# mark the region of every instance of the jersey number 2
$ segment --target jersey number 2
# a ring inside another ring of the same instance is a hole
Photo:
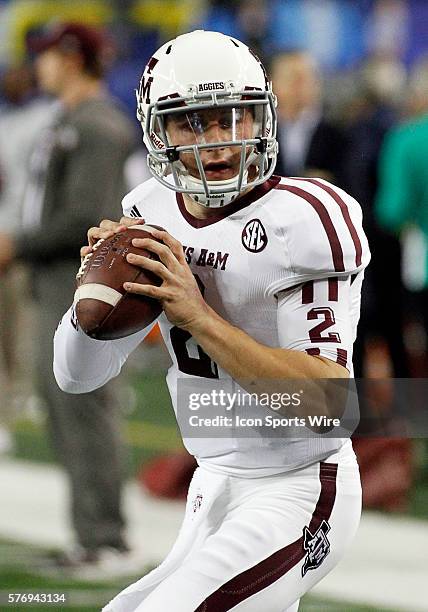
[[[339,334],[336,332],[329,332],[324,336],[321,335],[324,331],[335,324],[335,317],[332,309],[328,307],[321,307],[317,308],[313,308],[308,312],[307,317],[308,320],[315,320],[322,317],[325,319],[309,331],[309,335],[311,342],[315,343],[324,342],[330,342],[339,343],[341,342]]]
[[[170,331],[170,338],[173,349],[177,359],[179,370],[184,373],[195,376],[210,378],[219,378],[217,365],[203,350],[195,341],[189,332],[175,326]],[[195,275],[197,281],[202,294],[204,296],[205,288],[199,277]]]

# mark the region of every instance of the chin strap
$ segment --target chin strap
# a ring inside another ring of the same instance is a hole
[[[223,188],[227,189],[237,183],[238,175],[237,175],[229,179],[207,182],[209,189],[215,191],[215,195],[208,196],[205,194],[187,194],[196,202],[210,208],[217,208],[225,206],[233,201],[240,193],[238,190],[221,193],[221,189]],[[189,175],[182,177],[183,184],[189,189],[199,190],[203,189],[203,184],[202,180]],[[248,177],[248,170],[245,170],[242,185],[244,187],[246,186]]]

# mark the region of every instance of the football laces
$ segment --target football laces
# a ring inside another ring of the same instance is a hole
[[[81,263],[81,265],[76,275],[76,280],[80,280],[80,279],[84,274],[88,265],[89,261],[93,255],[93,254],[105,240],[104,238],[100,238],[94,245],[93,244],[92,251],[86,255],[83,259]]]

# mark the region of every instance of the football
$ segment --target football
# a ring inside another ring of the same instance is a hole
[[[153,238],[151,232],[153,228],[164,229],[153,225],[134,225],[107,239],[98,241],[91,252],[84,259],[77,275],[77,288],[74,299],[74,307],[78,324],[87,335],[98,340],[111,340],[126,337],[146,327],[156,319],[163,309],[156,299],[129,293],[122,287],[126,281],[159,286],[163,281],[151,272],[129,263],[126,258],[129,252],[159,260],[154,253],[134,247],[131,242],[135,238]]]

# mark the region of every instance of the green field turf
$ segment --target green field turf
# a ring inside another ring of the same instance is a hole
[[[53,571],[49,565],[51,550],[9,542],[2,540],[0,544],[0,591],[2,599],[8,593],[36,592],[55,593],[65,593],[67,604],[55,605],[6,605],[2,600],[0,604],[0,610],[10,610],[14,612],[29,612],[33,610],[39,612],[52,612],[58,610],[75,610],[81,612],[95,612],[100,610],[113,596],[137,577],[133,577],[105,582],[91,582],[74,579],[63,572],[57,570]],[[332,601],[306,596],[300,604],[299,612],[397,612],[392,609],[383,609],[363,606],[342,602]]]

